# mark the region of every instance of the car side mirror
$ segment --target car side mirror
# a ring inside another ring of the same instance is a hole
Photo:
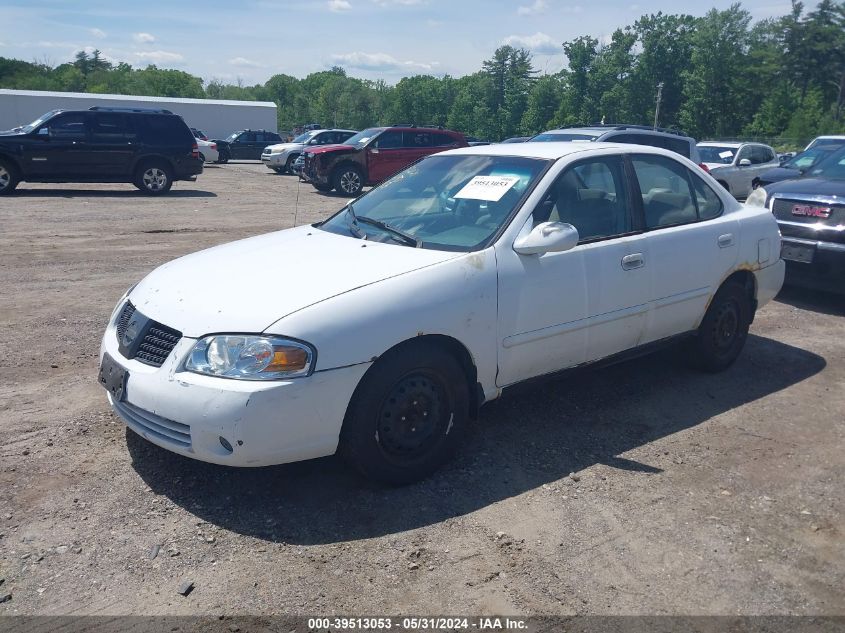
[[[744,167],[751,166],[752,164],[750,160],[751,159],[741,159],[738,164],[740,167]]]
[[[41,127],[37,132],[37,136],[42,136],[50,138],[49,137],[49,128],[47,127]]]
[[[579,242],[578,230],[571,224],[559,222],[545,222],[537,225],[527,234],[517,238],[513,247],[516,252],[522,255],[528,255],[541,254],[549,252],[561,252],[569,250]]]

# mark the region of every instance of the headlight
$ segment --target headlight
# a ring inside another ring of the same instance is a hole
[[[761,186],[753,190],[749,195],[746,200],[746,204],[750,206],[763,207],[765,208],[768,195],[764,187]]]
[[[205,337],[197,342],[191,352],[185,365],[186,370],[205,375],[248,380],[275,380],[310,375],[316,354],[314,349],[305,343],[279,337],[254,335],[214,335]]]

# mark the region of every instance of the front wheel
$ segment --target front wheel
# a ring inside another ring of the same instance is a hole
[[[339,167],[334,173],[332,179],[333,186],[340,194],[350,197],[355,197],[359,195],[364,185],[364,179],[361,170],[353,165]]]
[[[453,456],[465,436],[469,415],[469,397],[467,380],[460,364],[451,354],[441,348],[418,344],[390,352],[381,357],[367,373],[353,396],[341,431],[339,451],[344,459],[368,478],[392,485],[407,484],[425,478]]]
[[[285,171],[289,174],[294,174],[293,166],[297,159],[299,155],[290,155],[287,160],[284,171]]]
[[[4,160],[0,159],[0,195],[9,195],[14,191],[18,183],[17,173],[15,167],[10,163]]]
[[[147,195],[161,195],[169,191],[172,185],[172,179],[170,167],[160,162],[150,162],[142,164],[137,170],[134,183],[137,188]]]
[[[695,337],[691,340],[687,350],[690,354],[689,359],[696,368],[713,373],[724,370],[732,365],[744,347],[753,315],[753,307],[747,290],[743,285],[735,282],[729,282],[721,287],[715,295],[703,319]]]

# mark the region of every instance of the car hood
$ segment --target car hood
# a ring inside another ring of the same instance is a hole
[[[791,194],[820,195],[836,197],[841,197],[845,203],[845,180],[838,180],[818,178],[796,178],[798,179],[786,180],[766,186],[766,191],[769,195],[776,194]]]
[[[760,176],[760,180],[763,181],[772,183],[784,180],[799,178],[801,174],[800,170],[792,168],[779,167],[763,172]]]
[[[328,145],[307,149],[308,153],[313,154],[320,154],[334,152],[345,151],[347,152],[354,151],[358,148],[352,145],[337,144],[333,145]]]
[[[269,145],[266,149],[277,152],[282,152],[295,149],[302,149],[305,145],[302,143],[281,143],[279,144]]]
[[[260,332],[287,315],[340,294],[457,257],[463,253],[414,248],[399,245],[365,241],[324,231],[307,225],[226,244],[188,255],[160,266],[140,282],[131,292],[130,299],[140,312],[193,338],[211,333],[232,332]]]

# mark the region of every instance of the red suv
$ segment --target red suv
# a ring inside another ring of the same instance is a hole
[[[408,126],[368,128],[346,140],[344,144],[310,148],[304,152],[305,158],[303,177],[312,183],[315,188],[321,191],[335,189],[342,195],[357,196],[365,185],[375,185],[421,158],[434,153],[468,145],[463,134],[439,128]]]

